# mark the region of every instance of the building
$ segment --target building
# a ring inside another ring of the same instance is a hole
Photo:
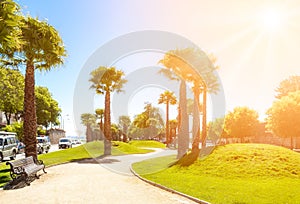
[[[60,138],[62,138],[66,136],[65,134],[66,132],[62,129],[56,128],[52,128],[48,130],[47,129],[47,134],[49,137],[51,144],[58,144]]]

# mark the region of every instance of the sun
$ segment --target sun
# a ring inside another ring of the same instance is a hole
[[[285,19],[284,12],[277,8],[267,8],[269,9],[265,9],[262,13],[260,20],[264,29],[269,32],[274,32],[279,30],[283,28]]]

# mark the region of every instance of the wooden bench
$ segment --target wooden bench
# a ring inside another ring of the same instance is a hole
[[[28,181],[29,177],[33,176],[33,174],[36,178],[40,178],[39,177],[37,174],[37,173],[39,170],[43,170],[44,173],[48,173],[45,170],[45,166],[43,163],[43,161],[39,160],[35,163],[33,157],[31,156],[29,157],[28,157],[17,160],[7,162],[6,165],[10,165],[10,175],[13,180],[14,180],[20,177],[24,177],[26,183],[29,185]]]

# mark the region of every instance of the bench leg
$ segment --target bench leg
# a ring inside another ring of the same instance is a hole
[[[35,176],[38,180],[40,176],[37,175],[37,174],[36,172]]]
[[[43,171],[46,175],[48,173],[45,171],[45,167],[44,165]]]

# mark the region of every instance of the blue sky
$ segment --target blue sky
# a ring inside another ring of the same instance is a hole
[[[263,121],[267,109],[272,103],[274,99],[274,89],[278,86],[279,82],[291,75],[300,75],[300,64],[298,55],[300,51],[300,15],[300,4],[296,1],[263,1],[255,0],[251,1],[229,0],[225,1],[217,0],[195,0],[185,1],[179,0],[173,1],[147,0],[143,1],[135,0],[120,1],[114,0],[110,1],[88,0],[18,0],[24,13],[41,19],[45,19],[58,30],[66,46],[68,53],[64,66],[46,73],[36,73],[36,84],[48,87],[54,98],[58,101],[63,112],[64,125],[67,131],[67,135],[83,134],[85,130],[80,127],[73,127],[73,101],[74,89],[79,73],[90,56],[100,47],[107,42],[117,37],[134,31],[147,30],[159,30],[171,32],[186,37],[203,49],[216,55],[220,67],[219,74],[222,81],[226,99],[227,110],[231,110],[237,106],[247,106],[258,111]],[[137,106],[133,102],[129,107],[132,116],[141,110],[141,103]],[[135,96],[140,100],[143,96],[142,91]],[[130,62],[125,62],[118,65],[129,66]],[[151,91],[157,94],[157,90]],[[96,96],[95,102],[99,102]]]

